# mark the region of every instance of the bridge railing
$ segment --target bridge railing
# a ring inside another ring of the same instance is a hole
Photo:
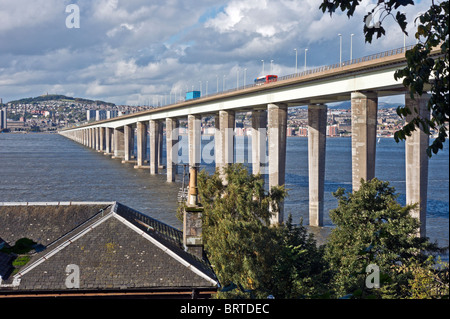
[[[312,74],[320,73],[326,71],[340,68],[344,66],[353,65],[382,58],[399,54],[404,53],[414,47],[414,45],[410,45],[399,48],[386,51],[362,57],[333,64],[329,65],[326,65],[306,70],[305,71],[279,77],[277,82],[306,76]],[[206,98],[217,96],[250,88],[257,86],[256,84],[252,83],[247,85],[234,88],[215,93],[211,93],[192,100],[200,100]],[[181,104],[185,102],[185,100],[180,100],[170,104],[162,105],[164,106],[177,105]]]
[[[403,47],[382,52],[350,60],[344,61],[340,63],[331,64],[309,69],[301,72],[296,73],[278,77],[278,81],[290,80],[290,79],[302,77],[312,74],[320,73],[326,71],[340,68],[344,66],[353,65],[379,59],[386,57],[395,55],[403,53],[413,48],[415,46],[413,45]],[[250,88],[257,86],[256,84],[252,83],[247,85],[238,87],[231,89],[205,95],[197,99],[199,100],[203,98],[216,96]],[[174,104],[182,103],[185,101],[182,101]]]
[[[279,77],[278,80],[281,81],[304,76],[317,73],[320,73],[328,70],[337,69],[344,66],[357,64],[382,58],[399,54],[403,53],[410,49],[411,49],[415,46],[412,45],[396,49],[386,51],[366,56],[350,60],[344,61],[341,63],[337,63],[329,65],[322,66],[297,73]]]

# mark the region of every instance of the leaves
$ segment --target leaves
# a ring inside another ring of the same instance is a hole
[[[338,207],[330,212],[330,217],[335,227],[332,231],[325,249],[325,257],[329,262],[333,275],[332,285],[338,296],[343,296],[353,291],[353,298],[366,297],[370,294],[379,297],[400,297],[397,286],[408,285],[406,281],[393,271],[397,265],[407,265],[412,259],[425,261],[427,257],[427,253],[439,251],[436,245],[429,242],[427,238],[420,238],[415,236],[419,222],[409,214],[415,206],[409,205],[402,207],[396,200],[395,188],[389,187],[389,183],[374,179],[367,182],[362,179],[359,191],[347,194],[341,190],[333,194],[338,200]],[[380,280],[384,285],[380,291],[369,291],[365,284],[365,269],[370,264],[376,264],[380,269]]]
[[[316,293],[323,284],[314,283],[323,270],[323,260],[313,237],[308,235],[306,229],[301,225],[293,225],[290,217],[285,224],[274,226],[270,225],[272,206],[278,207],[286,195],[285,187],[274,187],[267,193],[264,189],[264,183],[260,176],[251,174],[240,164],[229,165],[226,171],[227,185],[224,186],[218,172],[210,176],[203,170],[199,175],[198,181],[200,202],[203,206],[203,237],[208,257],[220,281],[225,286],[217,297],[245,297],[266,298],[269,294],[279,298],[295,298]]]

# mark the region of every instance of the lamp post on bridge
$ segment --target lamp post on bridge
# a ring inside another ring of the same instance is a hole
[[[338,35],[340,38],[340,62],[339,66],[342,66],[342,34],[339,33]]]
[[[298,74],[298,62],[297,64],[298,60],[298,52],[296,48],[294,49],[296,57],[295,62],[295,74]]]
[[[352,60],[352,50],[353,44],[352,46],[353,40],[353,38],[354,34],[352,32],[351,37],[350,52],[350,63],[353,63],[351,62]]]
[[[304,70],[306,73],[306,68],[307,62],[306,64],[307,58],[307,53],[308,49],[306,47],[305,52],[305,61]]]

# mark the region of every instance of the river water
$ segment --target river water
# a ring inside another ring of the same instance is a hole
[[[134,169],[132,164],[122,164],[120,160],[114,159],[72,141],[57,134],[0,134],[0,202],[37,201],[117,201],[175,227],[181,228],[181,224],[175,216],[178,192],[181,186],[182,173],[178,175],[176,183],[167,183],[164,171],[152,177],[147,169]],[[443,151],[429,159],[429,175],[427,225],[427,237],[443,246],[449,245],[449,145],[447,141]],[[303,217],[303,224],[308,225],[308,175],[307,138],[292,137],[287,139],[286,187],[289,191],[285,204],[285,216],[292,214],[294,223],[298,223]],[[328,138],[326,146],[325,203],[324,228],[311,227],[310,231],[315,234],[319,241],[324,240],[332,227],[328,211],[336,207],[337,202],[331,193],[342,187],[351,190],[351,138]],[[405,205],[405,166],[404,143],[397,144],[392,138],[382,138],[377,146],[376,155],[376,175],[379,179],[389,181],[399,195],[398,201]],[[236,153],[243,154],[244,163],[252,156],[246,151],[249,144],[248,138],[236,137]],[[203,163],[202,167],[211,173],[214,169],[214,163]],[[203,146],[211,145],[212,137],[204,136]],[[180,156],[181,161],[187,162],[187,152]],[[180,144],[185,146],[187,138],[182,137]]]

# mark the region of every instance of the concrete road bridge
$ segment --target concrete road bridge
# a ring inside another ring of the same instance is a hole
[[[179,136],[178,132],[180,120],[188,120],[189,163],[190,167],[198,167],[201,161],[201,118],[207,116],[214,116],[215,134],[215,164],[218,170],[233,162],[235,149],[234,143],[235,116],[237,112],[252,112],[252,173],[261,172],[261,159],[266,153],[266,137],[268,150],[268,187],[285,184],[287,114],[289,107],[308,105],[309,220],[311,226],[322,226],[324,190],[327,103],[351,100],[352,144],[352,190],[359,189],[361,179],[369,180],[375,177],[375,161],[378,99],[385,96],[405,94],[405,103],[412,110],[416,109],[420,116],[430,117],[427,107],[428,94],[412,99],[401,82],[394,79],[394,72],[406,65],[405,52],[408,48],[400,48],[338,64],[326,66],[287,76],[279,77],[278,81],[260,85],[253,85],[149,110],[86,124],[62,130],[60,134],[86,146],[127,161],[131,160],[135,137],[137,143],[136,168],[145,167],[144,162],[147,156],[147,138],[149,138],[150,152],[149,168],[150,174],[158,174],[159,161],[164,125],[166,142],[166,173],[168,182],[175,181]],[[425,151],[428,145],[428,135],[417,129],[405,142],[406,192],[407,203],[420,203],[414,214],[421,222],[420,236],[425,236],[428,168],[428,158]],[[273,223],[283,222],[283,210],[274,213]],[[439,57],[440,51],[434,51],[434,55]]]

